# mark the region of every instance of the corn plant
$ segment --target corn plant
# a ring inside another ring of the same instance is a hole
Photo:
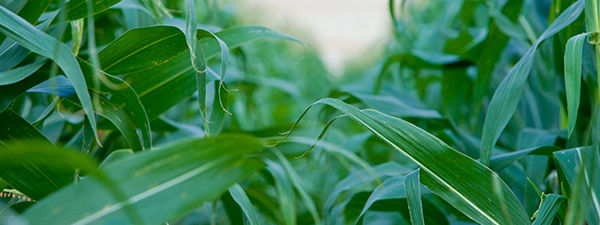
[[[423,224],[549,225],[600,224],[600,34],[600,0],[414,1],[389,0],[389,18],[393,26],[383,52],[355,57],[342,77],[329,76],[309,40],[302,40],[265,27],[249,26],[237,2],[205,0],[0,0],[0,191],[0,222],[7,224]]]

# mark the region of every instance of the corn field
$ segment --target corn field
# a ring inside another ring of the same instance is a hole
[[[600,225],[600,0],[389,0],[388,16],[391,26],[382,50],[353,56],[341,76],[331,76],[310,40],[301,39],[268,27],[248,26],[237,0],[0,0],[0,220],[2,224],[163,224],[335,225],[339,224],[488,225]]]

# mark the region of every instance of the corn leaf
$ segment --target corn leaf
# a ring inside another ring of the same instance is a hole
[[[240,206],[250,225],[258,225],[262,224],[259,219],[259,215],[254,207],[250,201],[244,190],[239,184],[235,184],[229,188],[229,192],[234,200]]]
[[[493,189],[493,179],[500,179],[496,173],[474,160],[453,149],[439,139],[423,130],[403,120],[389,116],[374,110],[364,112],[337,99],[326,98],[320,100],[313,104],[325,104],[335,108],[356,121],[417,164],[421,167],[421,182],[439,196],[476,222],[482,224],[529,224],[529,219],[524,209],[514,194],[503,181],[500,185],[501,193],[506,202],[500,203],[492,199],[489,191]],[[511,221],[506,221],[501,211],[501,204],[507,204]]]
[[[520,99],[525,89],[527,79],[532,68],[534,56],[537,49],[541,43],[572,23],[583,12],[584,0],[580,0],[574,3],[559,16],[540,36],[535,43],[525,54],[509,72],[504,78],[496,90],[491,100],[484,123],[481,147],[481,162],[485,165],[489,165],[492,155],[494,147],[502,131],[508,123],[516,109]]]
[[[185,36],[178,28],[165,26],[156,26],[129,30],[107,46],[98,54],[101,67],[105,72],[115,75],[124,75],[124,79],[133,87],[138,94],[142,102],[150,120],[156,119],[158,116],[177,103],[190,96],[197,90],[196,74],[190,61],[189,49],[186,43]],[[276,38],[288,40],[297,40],[263,27],[238,27],[215,33],[228,47],[233,48],[254,40],[269,38]],[[202,51],[206,59],[212,58],[221,52],[219,42],[211,38],[202,38],[197,45]]]
[[[120,2],[121,0],[72,0],[67,2],[66,7],[67,7],[66,11],[67,15],[66,17],[68,21],[76,20],[81,18],[88,17],[88,6],[87,2],[92,1],[92,9],[93,15],[97,14],[103,11]]]
[[[600,184],[598,176],[598,166],[599,164],[597,154],[594,147],[581,147],[579,148],[571,149],[555,152],[554,156],[560,168],[566,179],[565,185],[569,184],[573,190],[579,190],[581,195],[581,201],[573,204],[578,204],[582,203],[590,206],[583,209],[580,209],[584,211],[572,215],[576,217],[582,217],[582,214],[586,214],[585,218],[586,218],[589,224],[597,224],[600,220]],[[582,188],[578,188],[577,181],[579,176],[581,176],[581,184]]]
[[[546,196],[545,196],[536,218],[533,223],[533,225],[550,225],[554,219],[564,199],[561,195],[554,194],[550,194]]]
[[[87,177],[76,184],[70,185],[57,193],[39,202],[24,213],[25,218],[32,224],[77,224],[100,223],[133,223],[123,210],[125,206],[131,206],[140,214],[143,224],[160,224],[180,216],[194,209],[203,203],[217,198],[229,187],[263,166],[261,162],[248,156],[262,149],[262,145],[258,139],[244,135],[223,135],[217,137],[195,140],[188,140],[162,147],[160,150],[143,152],[135,155],[131,160],[118,160],[103,167],[99,170],[115,183],[125,197],[125,200],[119,201],[112,198],[104,186],[94,177]],[[225,151],[229,154],[221,154]]]
[[[567,98],[568,126],[568,134],[571,135],[575,127],[580,101],[581,78],[582,72],[582,63],[583,45],[588,34],[579,34],[569,39],[566,45],[564,60],[564,65],[565,87]]]
[[[410,214],[410,220],[412,225],[424,225],[423,210],[421,199],[421,189],[419,179],[419,170],[417,170],[407,175],[405,182],[406,193],[408,202],[408,206]]]
[[[9,37],[13,39],[22,46],[36,53],[51,59],[55,61],[64,72],[72,84],[94,132],[96,133],[96,122],[89,93],[87,91],[87,86],[81,69],[71,51],[65,44],[42,32],[26,21],[0,5],[0,31]]]

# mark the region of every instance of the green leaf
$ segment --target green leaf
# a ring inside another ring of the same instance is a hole
[[[62,158],[54,156],[47,158],[48,161],[56,163],[56,165],[37,165],[35,160],[22,156],[12,155],[24,150],[28,143],[32,140],[36,141],[35,145],[39,148],[55,149],[53,144],[38,130],[10,109],[6,109],[0,113],[0,153],[5,161],[0,164],[0,177],[12,186],[33,199],[38,200],[63,187],[73,181],[74,168],[62,166],[61,162]]]
[[[12,142],[8,142],[0,148],[1,163],[0,164],[0,176],[4,181],[24,194],[35,200],[39,200],[64,187],[73,181],[75,168],[71,163],[72,158],[63,155],[50,143],[42,139],[31,139]],[[72,152],[75,158],[76,153]]]
[[[105,166],[99,170],[113,181],[122,192],[126,199],[119,202],[111,197],[104,186],[94,177],[87,177],[76,184],[71,185],[37,203],[23,214],[31,224],[44,224],[131,223],[122,208],[128,205],[134,208],[139,213],[144,224],[158,224],[175,219],[202,205],[204,201],[209,201],[217,198],[230,186],[238,182],[263,166],[261,162],[249,156],[259,151],[263,145],[258,139],[245,135],[236,135],[232,134],[203,139],[187,140],[160,148],[160,150],[142,152],[131,158],[116,161]]]
[[[405,186],[408,203],[409,206],[410,218],[412,225],[424,225],[423,210],[421,199],[421,189],[419,179],[419,170],[416,170],[408,175],[407,176],[405,182]]]
[[[102,162],[99,166],[99,167],[103,167],[118,160],[123,160],[121,159],[129,158],[134,156],[134,152],[132,150],[128,149],[122,149],[120,150],[115,150],[110,153]]]
[[[190,62],[189,48],[186,44],[185,36],[178,28],[166,26],[155,26],[133,29],[128,31],[107,46],[98,54],[101,68],[109,74],[124,75],[124,79],[132,86],[139,95],[150,120],[154,120],[161,114],[171,107],[190,96],[197,90],[196,75]],[[269,38],[276,38],[290,40],[297,40],[263,27],[239,27],[225,30],[214,34],[224,41],[229,48],[233,48],[254,40]],[[212,38],[202,38],[197,44],[202,50],[204,56],[208,59],[216,56],[220,51],[220,44]]]
[[[277,192],[280,209],[281,210],[280,214],[283,220],[283,224],[290,225],[296,225],[296,214],[295,197],[294,192],[292,186],[286,177],[284,169],[278,164],[273,161],[267,159],[265,162],[267,165],[267,170],[270,172],[274,179]]]
[[[42,133],[30,124],[24,119],[10,109],[6,109],[0,112],[0,145],[4,145],[11,142],[18,142],[21,140],[27,140],[34,139],[48,144],[52,144]]]
[[[120,2],[121,0],[72,0],[67,2],[66,7],[67,21],[77,20],[78,19],[83,18],[88,16],[88,6],[87,2],[92,1],[92,9],[93,15],[100,13],[114,5]]]
[[[374,110],[362,111],[337,99],[326,98],[320,100],[313,104],[325,104],[335,108],[359,123],[421,167],[421,182],[436,194],[476,222],[482,224],[507,224],[501,210],[501,204],[490,198],[490,190],[493,190],[493,179],[500,179],[496,173],[474,160],[455,150],[434,136],[419,128],[403,120],[389,116]],[[524,209],[514,194],[505,183],[501,182],[500,187],[511,217],[511,223],[516,225],[529,224],[529,219]]]
[[[337,184],[325,203],[324,210],[326,212],[332,211],[335,202],[339,196],[343,196],[348,195],[352,196],[352,194],[347,194],[343,195],[344,192],[351,192],[352,189],[370,183],[376,183],[374,182],[385,177],[392,176],[396,177],[401,176],[403,182],[404,180],[404,174],[408,173],[412,171],[412,169],[403,166],[397,163],[393,162],[389,162],[387,163],[381,164],[374,167],[373,170],[376,175],[377,176],[373,176],[371,172],[365,169],[358,169],[353,171],[345,178],[337,183]],[[370,205],[366,205],[363,209],[363,215],[367,211]],[[389,179],[385,181],[379,186],[385,187],[384,183],[385,184]],[[402,191],[404,190],[402,187]]]
[[[581,204],[589,205],[591,207],[584,207],[584,211],[579,213],[587,214],[586,216],[579,214],[573,216],[579,218],[586,217],[589,224],[597,224],[600,220],[600,182],[598,176],[598,167],[599,163],[597,153],[595,147],[580,147],[576,148],[560,151],[554,153],[555,158],[568,183],[573,191],[578,190],[581,198]],[[581,184],[577,186],[578,177],[581,177]],[[576,207],[569,201],[570,207]],[[578,199],[574,196],[569,196],[569,198]],[[580,202],[577,202],[573,204],[580,204]],[[587,208],[587,213],[586,213],[585,208]]]
[[[295,170],[291,164],[285,157],[282,153],[278,151],[274,151],[275,154],[280,161],[284,168],[287,176],[300,196],[306,207],[310,213],[315,224],[319,225],[321,222],[314,202],[305,190],[302,180]]]
[[[588,34],[584,33],[572,37],[567,41],[564,59],[564,65],[565,87],[567,99],[568,123],[568,135],[570,136],[575,128],[580,100],[581,79],[582,71],[582,63],[583,45]]]
[[[398,177],[393,177],[386,180],[383,183],[373,190],[362,209],[355,223],[356,225],[364,215],[375,202],[378,201],[390,199],[406,199],[405,176],[396,176]]]
[[[258,214],[243,189],[239,184],[234,184],[233,186],[229,188],[229,192],[234,200],[240,206],[250,225],[258,225],[262,224],[259,219]]]
[[[144,148],[141,143],[135,128],[136,127],[134,123],[124,110],[117,105],[109,99],[101,95],[94,96],[98,101],[99,104],[94,106],[96,113],[109,120],[113,124],[114,124],[119,131],[123,136],[128,145],[135,151],[142,151]]]
[[[543,146],[539,147],[535,147],[519,150],[513,152],[509,152],[497,155],[492,158],[490,164],[490,168],[495,171],[500,171],[517,161],[524,158],[529,155],[543,155],[550,156],[554,152],[561,149],[559,147],[553,146]]]
[[[44,65],[46,61],[41,61],[34,63],[30,64],[7,71],[1,72],[0,73],[0,85],[6,85],[13,84],[22,80],[26,78],[38,70]]]
[[[550,225],[552,222],[561,205],[564,200],[564,198],[560,195],[554,194],[550,194],[546,196],[545,196],[539,210],[536,218],[534,222],[533,221],[533,225]]]
[[[73,87],[81,103],[94,132],[96,134],[96,124],[90,96],[87,90],[87,86],[82,72],[75,58],[71,52],[70,48],[63,43],[37,29],[26,21],[0,5],[0,31],[24,47],[36,53],[51,59],[55,61],[63,71],[73,85]],[[99,142],[98,138],[95,139]]]
[[[481,147],[481,162],[485,165],[489,165],[492,155],[494,147],[502,131],[507,125],[516,109],[520,99],[525,89],[527,79],[532,68],[534,56],[537,49],[542,42],[567,26],[577,19],[583,10],[584,0],[580,0],[574,3],[559,16],[540,36],[537,41],[525,54],[509,72],[504,78],[496,90],[491,100],[484,123]]]
[[[111,95],[110,102],[103,105],[97,106],[99,113],[106,107],[105,111],[110,111],[113,113],[119,112],[121,119],[115,120],[110,120],[120,131],[133,129],[134,136],[132,132],[129,144],[135,150],[150,149],[152,141],[150,123],[146,111],[141,102],[137,94],[129,84],[121,79],[96,69],[96,73],[93,72],[95,67],[80,59],[79,62],[85,76],[88,87],[96,93]],[[94,74],[96,74],[102,77],[101,82],[94,84]],[[140,128],[142,137],[138,138],[136,133],[134,127]],[[141,139],[141,146],[138,144]],[[132,146],[132,144],[139,147]]]

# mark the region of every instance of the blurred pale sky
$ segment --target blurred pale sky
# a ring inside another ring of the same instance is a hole
[[[344,62],[350,58],[356,58],[372,48],[382,46],[391,25],[387,7],[388,0],[241,0],[247,14],[259,14],[260,22],[264,25],[279,30],[283,30],[288,34],[302,38],[307,38],[319,51],[329,70],[335,74],[342,72]]]

